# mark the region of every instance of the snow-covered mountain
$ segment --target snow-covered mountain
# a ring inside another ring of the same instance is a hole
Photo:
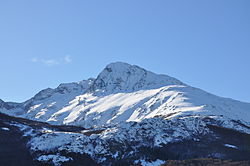
[[[56,133],[46,132],[41,136],[35,132],[29,143],[32,151],[38,150],[47,152],[59,148],[59,152],[66,149],[78,153],[84,153],[89,155],[100,163],[104,163],[108,158],[118,159],[124,158],[124,155],[131,156],[138,152],[140,147],[164,147],[168,144],[185,140],[194,140],[198,141],[200,137],[213,133],[211,126],[221,127],[234,130],[241,133],[250,134],[250,103],[245,103],[230,99],[219,97],[196,88],[187,85],[176,79],[166,75],[159,75],[134,65],[130,65],[125,63],[118,62],[109,64],[95,79],[90,79],[72,83],[62,84],[54,89],[49,88],[41,91],[32,98],[23,103],[8,103],[0,100],[0,112],[13,116],[44,122],[55,125],[74,125],[86,128],[91,134],[87,136],[80,133]],[[114,150],[110,144],[113,144],[127,147]],[[41,160],[47,157],[38,156]],[[31,134],[33,130],[26,130]],[[130,150],[127,149],[129,144]],[[126,148],[126,152],[122,151]]]

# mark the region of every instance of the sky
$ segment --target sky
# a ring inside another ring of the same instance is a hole
[[[170,75],[192,86],[200,88],[214,94],[243,101],[250,103],[250,0],[244,0],[134,0],[24,0],[1,0],[0,5],[0,98],[5,101],[22,102],[32,97],[39,91],[48,87],[55,88],[61,83],[73,82],[97,76],[108,63],[119,61],[134,64],[156,73]]]

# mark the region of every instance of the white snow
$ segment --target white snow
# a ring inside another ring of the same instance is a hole
[[[23,135],[24,137],[29,136],[36,136],[36,133],[33,131],[35,130],[30,127],[22,124],[16,123],[11,123],[10,125],[18,127],[23,133]]]
[[[139,164],[140,162],[141,166],[160,166],[160,165],[165,163],[165,161],[157,159],[158,160],[152,161],[151,162],[149,161],[141,160],[137,160],[133,163],[138,164]]]
[[[250,104],[237,101],[230,99],[222,98],[208,93],[199,89],[191,87],[182,83],[177,79],[164,75],[158,75],[136,66],[131,65],[124,63],[119,62],[108,65],[98,76],[97,79],[90,79],[82,82],[62,84],[55,89],[46,89],[40,92],[33,98],[23,103],[23,107],[31,105],[26,113],[19,104],[11,110],[0,109],[0,111],[11,115],[48,122],[54,124],[64,124],[79,125],[88,128],[95,126],[98,127],[124,122],[135,121],[139,122],[145,119],[160,116],[168,119],[173,118],[177,118],[187,116],[205,116],[224,117],[220,120],[231,119],[236,120],[245,125],[250,127]],[[246,132],[250,133],[250,130],[228,120],[223,125]]]
[[[148,146],[153,143],[147,140],[155,139],[155,146],[161,146],[161,144],[166,144],[172,142],[179,141],[183,139],[192,139],[192,133],[195,131],[200,131],[200,134],[205,134],[209,132],[202,120],[194,120],[194,118],[190,118],[186,119],[184,118],[177,121],[173,120],[165,120],[161,118],[151,118],[149,119],[144,119],[139,123],[129,122],[125,122],[112,126],[107,129],[99,128],[105,130],[98,134],[93,134],[89,136],[80,133],[60,132],[43,132],[42,134],[38,134],[31,138],[29,145],[32,151],[37,151],[37,150],[49,152],[53,152],[55,150],[61,151],[66,150],[70,152],[83,153],[89,154],[93,158],[99,163],[103,162],[105,158],[111,156],[115,159],[119,159],[121,152],[119,151],[112,151],[112,146],[109,146],[109,142],[117,143],[122,144],[126,141],[132,142],[136,140],[137,142],[134,150],[128,151],[129,155],[134,153],[138,147],[143,146]],[[173,132],[171,129],[172,124],[175,126],[175,130]],[[94,129],[92,130],[86,130],[89,132],[98,130]],[[183,126],[188,123],[189,127]]]
[[[2,127],[1,129],[7,131],[11,130],[10,129],[6,127]]]
[[[21,114],[21,117],[43,121],[46,121],[53,124],[66,124],[79,125],[87,128],[95,126],[101,126],[110,124],[114,124],[126,121],[136,121],[138,122],[144,119],[159,116],[168,118],[176,118],[195,115],[199,116],[222,117],[221,120],[230,119],[238,120],[247,126],[250,124],[250,114],[248,110],[250,110],[250,104],[243,103],[229,99],[221,98],[207,93],[201,90],[182,85],[171,85],[155,89],[149,89],[132,92],[127,92],[104,95],[97,95],[90,93],[85,93],[81,95],[75,93],[64,95],[56,93],[47,99],[37,101],[33,101],[35,105],[31,107],[31,110],[26,114]],[[18,116],[17,111],[20,115],[20,108],[13,110],[3,111],[5,112],[14,113],[15,116]],[[241,127],[229,121],[227,125],[231,128]],[[82,103],[83,99],[85,104]],[[245,131],[246,129],[241,129]]]
[[[117,158],[119,154],[118,151],[111,157],[116,158]]]
[[[246,133],[250,133],[250,103],[245,103],[230,99],[219,97],[206,92],[200,89],[194,88],[185,84],[174,78],[164,75],[158,75],[136,66],[129,65],[124,63],[112,63],[101,72],[96,79],[85,80],[80,82],[63,84],[54,89],[46,89],[40,92],[31,99],[21,104],[11,104],[13,109],[0,108],[0,112],[25,118],[47,122],[53,124],[63,124],[78,125],[87,128],[91,131],[103,130],[103,132],[89,136],[84,135],[84,133],[56,132],[45,128],[41,130],[41,134],[34,135],[33,130],[26,126],[18,125],[25,132],[25,136],[31,135],[35,136],[29,142],[32,151],[41,150],[41,151],[66,150],[79,153],[86,153],[94,158],[100,154],[119,158],[119,152],[111,152],[107,144],[109,140],[120,142],[137,140],[142,145],[149,144],[145,140],[149,139],[153,140],[153,145],[159,147],[170,142],[179,141],[183,139],[194,139],[191,134],[205,134],[211,132],[206,126],[213,123],[215,121],[223,127],[234,129]],[[226,143],[225,146],[233,148],[237,147]],[[99,159],[99,163],[106,158]],[[205,121],[206,118],[214,121]],[[169,131],[174,125],[174,129]],[[143,163],[151,164],[145,161]]]
[[[228,144],[224,144],[224,146],[235,149],[238,149],[238,147],[234,145]]]
[[[62,162],[66,162],[72,160],[72,158],[63,156],[61,156],[58,154],[56,155],[51,154],[47,155],[42,155],[37,158],[38,161],[46,162],[47,161],[52,160],[53,164],[56,166],[60,166]]]

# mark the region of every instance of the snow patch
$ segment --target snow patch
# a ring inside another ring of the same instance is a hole
[[[224,144],[224,146],[235,149],[238,149],[238,147],[234,145],[228,144]]]
[[[7,131],[11,130],[10,129],[6,127],[2,127],[1,129]]]
[[[165,163],[165,161],[157,159],[158,160],[152,161],[138,160],[137,160],[133,163],[137,164],[141,164],[141,166],[160,166],[160,165]]]
[[[62,162],[66,162],[72,160],[74,160],[70,157],[60,156],[59,154],[55,155],[49,154],[51,155],[42,155],[36,159],[39,161],[46,162],[50,161],[48,160],[52,161],[55,166],[60,166]]]

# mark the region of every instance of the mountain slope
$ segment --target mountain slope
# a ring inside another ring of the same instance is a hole
[[[130,161],[140,160],[142,155],[146,159],[154,160],[159,159],[165,160],[170,158],[175,159],[192,157],[196,156],[205,157],[229,158],[230,154],[223,149],[233,148],[238,149],[229,153],[236,154],[246,153],[248,157],[250,150],[250,142],[239,142],[235,137],[226,141],[225,136],[229,131],[233,130],[233,133],[243,133],[242,140],[249,137],[250,131],[250,104],[216,96],[199,89],[189,86],[174,78],[164,75],[159,75],[133,65],[119,62],[109,64],[95,79],[90,79],[75,83],[61,84],[57,88],[53,89],[48,88],[40,92],[32,98],[23,103],[7,103],[0,100],[0,112],[13,116],[25,118],[49,123],[59,125],[76,125],[89,129],[82,132],[90,134],[60,132],[56,131],[42,132],[39,130],[29,129],[25,135],[32,135],[29,144],[30,150],[34,153],[41,151],[51,152],[51,156],[56,151],[60,154],[65,151],[89,155],[99,163],[108,164],[110,161],[126,159]],[[197,147],[191,147],[197,151],[197,153],[192,153],[188,151],[182,154],[175,150],[170,150],[172,145],[178,144],[182,148],[187,145],[182,144],[183,141],[199,144],[204,148],[209,148],[209,151],[198,154]],[[171,151],[172,154],[179,153],[172,156],[157,156],[150,154],[146,154],[144,148],[156,148],[164,154]],[[221,150],[210,148],[209,142],[213,142]],[[37,159],[41,157],[38,152]],[[132,156],[138,156],[134,159]]]
[[[170,117],[200,115],[208,115],[235,119],[243,122],[249,124],[250,120],[250,104],[240,102],[230,99],[221,98],[203,91],[184,84],[178,80],[168,76],[155,74],[139,67],[130,65],[125,63],[117,62],[109,65],[100,73],[96,79],[90,79],[75,83],[61,84],[55,89],[46,89],[41,91],[31,99],[23,103],[0,103],[1,108],[1,112],[11,115],[40,121],[44,121],[55,124],[71,124],[80,125],[84,127],[88,127],[99,126],[126,121],[139,121],[146,118],[151,118],[157,116]]]

